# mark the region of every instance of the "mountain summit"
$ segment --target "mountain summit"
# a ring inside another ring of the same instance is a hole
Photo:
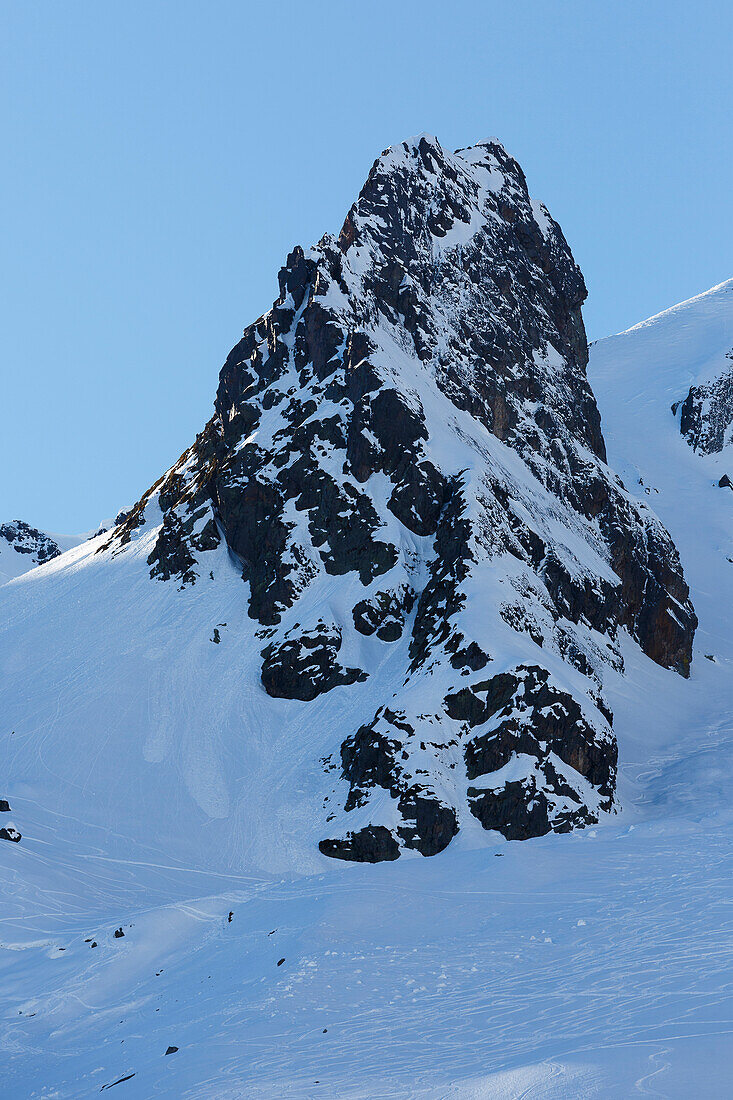
[[[614,808],[617,750],[603,676],[624,667],[619,637],[624,629],[653,661],[687,676],[696,621],[676,549],[658,518],[632,498],[607,465],[600,416],[586,376],[587,346],[581,311],[587,290],[560,228],[541,204],[531,201],[521,167],[494,141],[450,154],[425,134],[386,150],[376,161],[339,234],[288,255],[273,308],[247,328],[222,368],[213,416],[194,443],[115,528],[73,557],[77,615],[66,622],[65,653],[45,667],[33,714],[16,710],[15,773],[30,784],[37,769],[33,731],[53,720],[57,761],[43,787],[51,803],[78,799],[77,787],[95,795],[79,814],[137,832],[177,853],[190,852],[202,827],[229,865],[318,866],[319,854],[367,862],[442,851],[459,831],[478,842],[482,827],[516,840],[585,825]],[[64,677],[82,661],[96,672],[79,699],[67,696]],[[63,557],[43,579],[48,600],[69,581]],[[114,782],[104,757],[115,753]]]

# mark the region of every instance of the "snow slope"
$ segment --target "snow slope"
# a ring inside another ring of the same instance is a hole
[[[690,387],[706,382],[719,375],[733,346],[733,279],[619,335],[601,341],[592,348],[589,375],[600,405],[610,461],[630,489],[647,502],[662,519],[676,542],[692,590],[700,622],[695,641],[697,678],[710,671],[700,659],[707,653],[715,656],[721,681],[730,680],[733,633],[730,620],[733,592],[733,492],[717,484],[725,474],[733,475],[733,448],[729,445],[717,453],[697,454],[682,435],[671,406],[684,398]]]
[[[7,791],[24,844],[0,844],[3,897],[0,955],[4,1007],[0,1019],[4,1090],[11,1097],[86,1097],[114,1085],[116,1097],[455,1097],[725,1096],[733,1067],[731,889],[733,678],[731,495],[716,485],[727,458],[694,454],[670,410],[715,351],[710,325],[728,332],[727,296],[700,308],[690,304],[593,347],[590,368],[611,461],[633,493],[659,515],[677,542],[700,622],[689,681],[655,664],[621,634],[626,674],[610,669],[604,683],[618,740],[620,814],[587,831],[512,844],[491,833],[462,831],[446,851],[430,860],[414,857],[376,866],[328,864],[315,853],[321,786],[314,758],[330,736],[316,699],[304,719],[301,754],[293,724],[257,724],[256,655],[236,643],[245,625],[239,570],[222,545],[209,552],[215,579],[182,592],[149,582],[147,562],[155,526],[115,560],[96,552],[104,539],[92,540],[2,589],[5,666],[17,687],[4,701],[3,723],[34,710],[38,728],[3,732],[6,773],[38,776]],[[228,778],[254,775],[243,804],[231,805]],[[42,666],[48,696],[17,670]],[[67,805],[38,799],[54,782],[68,793]],[[75,724],[75,751],[55,735],[58,722]],[[166,672],[172,651],[182,655],[175,683]],[[672,370],[679,336],[689,351]],[[219,623],[221,644],[208,640]]]

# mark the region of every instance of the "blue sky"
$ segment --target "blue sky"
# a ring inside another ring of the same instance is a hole
[[[4,227],[1,321],[0,520],[20,517],[53,531],[82,532],[137,498],[181,453],[210,415],[219,367],[244,326],[269,306],[277,291],[276,272],[290,248],[337,230],[379,150],[426,129],[452,149],[495,135],[523,165],[533,194],[545,202],[562,226],[589,285],[586,325],[591,339],[619,330],[733,275],[733,144],[731,140],[733,5],[720,2],[520,2],[411,0],[253,4],[231,0],[125,0],[124,4],[36,1],[4,5],[0,41],[0,113],[4,165],[0,180]]]

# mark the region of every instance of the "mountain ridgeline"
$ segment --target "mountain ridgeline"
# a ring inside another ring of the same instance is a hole
[[[337,238],[327,235],[311,250],[293,249],[279,275],[279,294],[271,309],[247,328],[221,370],[214,415],[178,463],[151,488],[99,548],[102,555],[126,555],[152,527],[156,538],[147,558],[151,582],[183,589],[215,583],[223,546],[241,574],[250,627],[236,643],[259,653],[260,692],[302,724],[324,721],[323,697],[331,696],[332,747],[321,759],[323,806],[319,848],[324,855],[361,862],[396,858],[406,850],[435,855],[460,831],[484,828],[516,840],[587,825],[614,808],[618,751],[603,687],[606,670],[623,668],[620,633],[624,629],[652,660],[687,677],[696,622],[676,548],[657,517],[633,499],[607,465],[599,412],[586,376],[588,353],[581,309],[587,290],[560,228],[542,205],[531,200],[520,166],[494,141],[448,154],[433,137],[423,136],[387,149],[376,161]]]

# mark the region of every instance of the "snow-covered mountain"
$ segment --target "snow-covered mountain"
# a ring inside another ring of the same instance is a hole
[[[732,533],[723,378],[732,320],[730,283],[592,348],[589,370],[580,308],[586,289],[557,223],[528,195],[522,169],[494,142],[450,154],[425,135],[382,154],[338,236],[289,255],[274,308],[248,328],[223,367],[213,416],[193,445],[115,527],[0,588],[2,822],[23,838],[0,846],[5,902],[0,950],[6,1006],[0,1027],[11,1095],[89,1096],[114,1085],[120,1097],[420,1097],[725,1096],[730,1075],[731,940],[724,915],[730,902],[733,726]]]
[[[97,541],[6,597],[13,663],[61,633],[30,700],[18,693],[12,670],[4,678],[5,711],[15,736],[8,780],[34,792],[42,805],[142,839],[234,869],[319,866],[320,854],[351,860],[395,859],[406,850],[435,855],[461,831],[469,842],[484,828],[516,840],[595,822],[614,807],[617,753],[603,680],[622,665],[619,631],[626,630],[652,659],[687,676],[695,619],[675,547],[654,513],[634,501],[607,466],[599,415],[585,375],[587,352],[580,307],[587,291],[560,229],[541,204],[531,202],[520,166],[495,142],[450,154],[423,135],[381,154],[337,238],[326,236],[308,254],[296,247],[279,275],[280,293],[271,310],[247,329],[222,368],[213,417],[181,460],[152,487],[106,540]],[[53,765],[38,779],[39,738]]]
[[[82,537],[53,535],[35,528],[20,519],[0,524],[0,585],[23,574],[39,565],[51,560],[82,541]]]

